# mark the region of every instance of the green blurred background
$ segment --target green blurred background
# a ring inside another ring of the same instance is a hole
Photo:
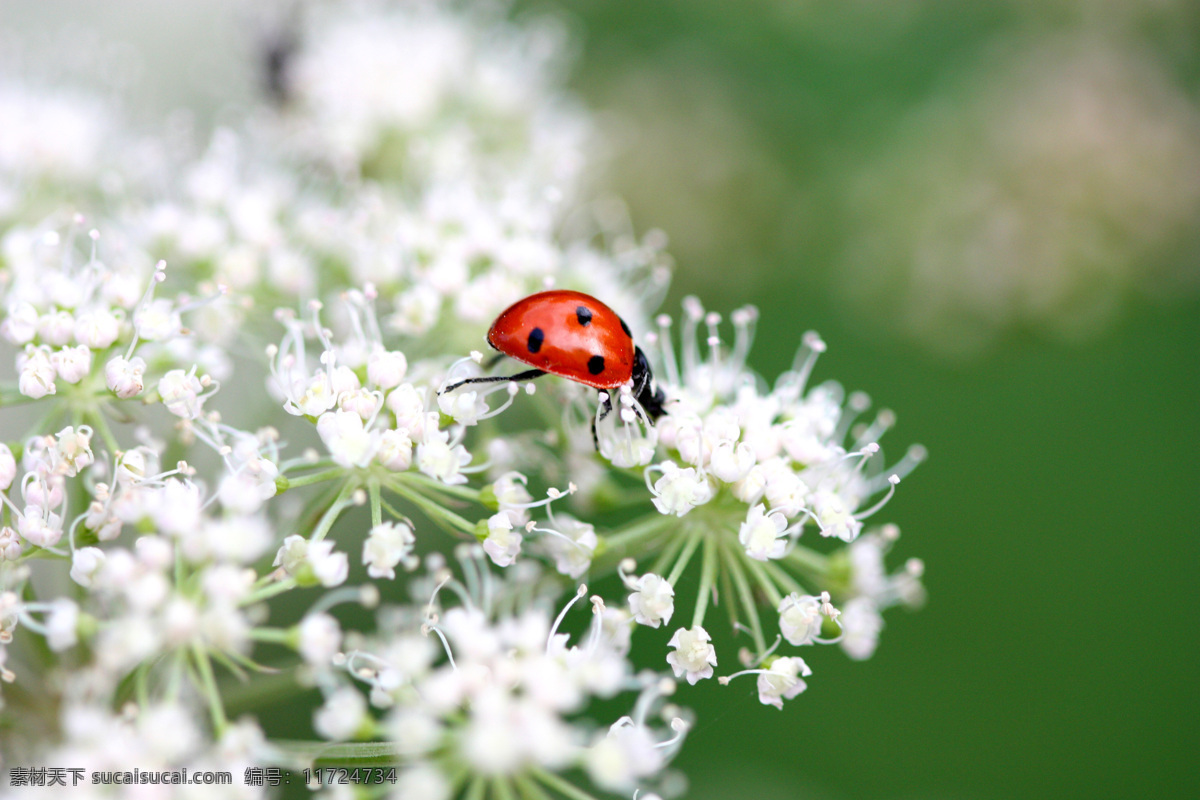
[[[1200,423],[1200,106],[1200,4],[1178,0],[1009,0],[998,2],[807,0],[527,0],[512,13],[558,14],[580,42],[573,86],[599,115],[612,143],[604,184],[626,199],[637,228],[666,230],[678,265],[668,311],[690,292],[722,312],[751,301],[763,312],[751,364],[768,376],[787,367],[803,330],[818,329],[830,346],[817,374],[866,391],[900,416],[888,444],[925,443],[932,457],[905,483],[885,515],[905,531],[896,555],[925,559],[930,602],[918,613],[893,612],[875,658],[860,664],[824,651],[808,691],[780,713],[754,703],[752,690],[703,685],[688,697],[701,719],[678,763],[692,779],[691,798],[1125,798],[1196,797],[1198,733],[1196,569]],[[112,51],[111,66],[172,60],[174,71],[146,69],[134,77],[147,118],[186,102],[203,118],[253,91],[229,52],[253,53],[243,6],[229,0],[200,5],[12,1],[0,22],[48,41],[85,33]]]
[[[751,363],[768,376],[788,366],[802,330],[817,328],[830,345],[817,374],[866,391],[900,415],[889,443],[923,442],[932,456],[903,486],[886,513],[905,531],[897,554],[925,558],[930,602],[918,614],[892,613],[875,658],[861,665],[825,654],[806,694],[778,713],[714,685],[694,694],[700,721],[678,763],[692,780],[691,798],[1194,798],[1198,789],[1197,600],[1200,403],[1200,332],[1196,94],[1200,72],[1200,4],[1160,2],[904,2],[769,0],[611,3],[597,1],[525,5],[562,10],[583,41],[574,84],[593,107],[614,117],[613,188],[629,202],[637,226],[665,228],[679,265],[669,305],[692,291],[724,311],[750,301],[763,311]],[[971,186],[986,182],[1002,200],[973,206]],[[994,216],[1022,222],[992,234]]]

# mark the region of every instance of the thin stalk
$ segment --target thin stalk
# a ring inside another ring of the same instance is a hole
[[[782,595],[764,567],[764,563],[747,557],[745,563],[749,568],[758,585],[767,596],[773,606],[777,608],[782,599]]]
[[[322,516],[317,526],[310,537],[310,542],[315,543],[321,541],[339,517],[349,498],[358,487],[356,481],[348,479],[334,501]]]
[[[460,516],[406,486],[400,481],[394,481],[389,484],[390,489],[418,507],[430,517],[445,521],[467,534],[474,534],[475,526]]]
[[[741,559],[741,552],[736,548],[729,547],[727,560],[740,600],[749,621],[756,648],[759,653],[765,651],[765,642],[763,638],[761,623],[750,585],[740,563]]]
[[[405,482],[415,484],[449,496],[478,503],[480,499],[480,490],[458,485],[448,485],[432,479],[422,474],[408,472],[396,477]]]
[[[664,548],[659,557],[654,563],[649,571],[658,575],[663,575],[666,568],[675,558],[687,540],[685,535],[677,535],[671,537]]]
[[[530,771],[535,778],[548,787],[572,800],[598,800],[593,795],[576,787],[560,777],[540,767],[534,766]]]
[[[716,550],[717,544],[713,535],[705,535],[700,585],[693,616],[692,627],[703,626],[705,616],[712,588],[715,584],[717,564]]]
[[[536,783],[523,773],[514,776],[514,781],[521,796],[530,800],[551,800],[550,796]]]
[[[769,574],[771,574],[777,584],[786,591],[795,593],[800,595],[811,594],[785,570],[775,562],[768,562],[763,565]]]
[[[347,470],[341,466],[314,473],[311,473],[293,478],[287,478],[287,488],[290,489],[298,488],[334,479],[345,475]]]
[[[686,568],[692,556],[700,543],[702,536],[698,531],[691,530],[688,535],[689,537],[685,545],[668,578],[669,583],[674,586]]]
[[[202,644],[195,642],[193,648],[196,665],[208,701],[213,723],[215,736],[219,738],[224,732],[227,722],[220,695],[216,683],[210,659]]]
[[[380,485],[377,478],[372,477],[368,482],[368,488],[370,501],[372,524],[373,528],[379,526],[382,522],[382,515]]]
[[[486,789],[486,780],[482,775],[477,775],[473,778],[468,790],[464,796],[464,800],[484,800]]]

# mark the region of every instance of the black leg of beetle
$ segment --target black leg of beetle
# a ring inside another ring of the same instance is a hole
[[[633,370],[634,393],[639,405],[649,417],[651,421],[655,421],[666,412],[663,407],[666,398],[664,392],[660,389],[655,389],[653,385],[653,377],[648,360],[640,347],[635,349],[635,360]]]
[[[458,382],[446,387],[438,392],[438,394],[455,390],[464,385],[471,384],[491,383],[512,381],[515,382],[520,382],[532,380],[547,374],[545,371],[534,369],[509,376],[482,377],[467,379]]]
[[[503,353],[495,353],[488,358],[482,365],[482,366],[485,371],[490,371],[506,357]]]
[[[606,393],[607,397],[598,412],[593,418],[591,428],[595,449],[598,453],[600,450],[598,439],[597,426],[613,409],[610,393]]]

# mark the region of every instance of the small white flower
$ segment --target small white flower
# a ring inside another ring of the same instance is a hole
[[[864,596],[849,600],[842,608],[839,619],[843,635],[839,644],[849,657],[856,660],[866,660],[872,656],[878,643],[878,637],[884,626],[883,620],[874,602]]]
[[[307,614],[298,626],[298,651],[308,664],[320,668],[328,666],[339,650],[342,638],[341,629],[336,619],[325,612]]]
[[[335,462],[344,467],[364,466],[370,461],[377,445],[376,436],[364,426],[363,417],[350,411],[327,411],[318,418],[316,426],[318,433]]]
[[[401,472],[409,469],[412,463],[413,446],[407,431],[402,429],[389,429],[382,432],[379,436],[379,445],[374,459],[386,468],[394,472]]]
[[[461,469],[471,462],[471,456],[461,444],[452,447],[449,443],[449,431],[431,431],[417,447],[417,462],[419,470],[430,477],[448,484],[458,484],[467,482],[467,477],[461,473]]]
[[[54,652],[60,652],[74,646],[77,640],[77,633],[79,609],[73,601],[63,598],[58,598],[51,602],[51,608],[45,622],[47,644]]]
[[[20,536],[16,530],[10,526],[0,527],[0,560],[4,560],[15,561],[20,556],[23,551],[23,547]]]
[[[404,383],[389,392],[385,401],[385,405],[394,415],[397,428],[406,430],[411,440],[415,442],[423,441],[426,422],[425,399],[423,390],[418,390],[412,383]]]
[[[105,367],[106,386],[118,397],[122,399],[128,399],[136,396],[144,390],[144,374],[147,367],[146,363],[140,356],[127,359],[121,356],[116,356],[108,361]]]
[[[368,720],[366,703],[361,693],[351,687],[344,687],[336,690],[326,698],[325,702],[314,714],[313,727],[319,735],[329,740],[340,741],[353,738]]]
[[[74,476],[93,463],[94,457],[90,447],[91,429],[85,426],[80,426],[78,430],[70,426],[57,433],[54,453],[58,471],[67,476]]]
[[[38,313],[34,306],[26,301],[9,306],[7,316],[0,325],[0,335],[13,345],[19,346],[27,344],[33,340],[37,332]]]
[[[344,582],[348,574],[348,559],[345,553],[333,552],[334,542],[327,540],[311,542],[299,535],[289,535],[284,541],[276,555],[273,565],[283,567],[285,571],[303,584],[320,583],[327,588],[337,586]]]
[[[793,698],[807,688],[806,682],[799,676],[809,677],[812,671],[800,657],[780,657],[773,661],[769,669],[758,674],[757,685],[760,703],[782,709],[783,700]]]
[[[193,371],[187,372],[181,369],[167,371],[159,381],[157,390],[168,411],[184,419],[194,419],[200,415],[204,401],[204,387]]]
[[[164,341],[177,335],[182,327],[179,313],[175,310],[171,301],[159,298],[142,305],[136,310],[134,316],[134,325],[139,337],[150,342]]]
[[[632,587],[636,590],[629,596],[630,609],[637,623],[656,628],[669,622],[674,610],[674,591],[672,585],[664,578],[651,572],[641,576]]]
[[[713,449],[710,459],[710,471],[719,479],[727,483],[735,483],[744,479],[757,462],[753,451],[747,443],[737,443],[729,439],[718,442]]]
[[[0,443],[0,491],[7,491],[11,486],[15,478],[17,470],[17,466],[15,458],[11,450],[6,444]]]
[[[47,395],[56,393],[55,370],[48,353],[48,349],[44,347],[36,348],[27,344],[26,350],[17,357],[18,379],[18,390],[22,395],[35,399],[39,399]]]
[[[382,402],[382,395],[364,388],[357,388],[339,394],[338,408],[343,411],[351,412],[359,416],[362,420],[367,421],[371,420],[379,409]]]
[[[54,546],[61,538],[63,533],[61,517],[57,514],[45,511],[41,506],[33,505],[27,505],[18,523],[18,530],[24,539],[33,545],[45,548]]]
[[[84,547],[76,550],[73,555],[71,568],[69,574],[72,580],[85,588],[91,588],[94,580],[107,561],[105,552],[95,547]]]
[[[80,345],[73,347],[64,347],[52,354],[51,359],[58,377],[70,384],[76,384],[90,372],[92,364],[92,351],[86,346]]]
[[[377,388],[387,391],[399,386],[402,382],[407,371],[407,360],[405,354],[399,351],[388,351],[377,345],[372,351],[367,362],[367,377],[369,382]]]
[[[746,519],[739,528],[739,541],[744,547],[748,557],[761,561],[782,558],[786,547],[785,531],[787,527],[787,520],[781,513],[775,512],[767,514],[762,504],[758,504],[750,508]]]
[[[98,308],[93,310],[80,313],[76,317],[74,327],[74,338],[81,345],[98,350],[104,350],[114,343],[118,337],[120,329],[118,320],[108,309]]]
[[[372,527],[363,547],[363,564],[367,566],[368,575],[373,578],[395,578],[395,566],[410,559],[415,539],[414,534],[410,526],[405,523],[388,521]]]
[[[821,612],[822,602],[820,598],[809,595],[800,596],[795,592],[783,598],[778,608],[780,619],[780,630],[785,639],[792,645],[801,645],[810,644],[820,635],[823,621]]]
[[[705,473],[692,467],[682,468],[670,461],[665,461],[660,466],[662,474],[653,487],[654,494],[653,503],[662,514],[669,514],[682,517],[695,507],[708,502],[714,493]]]
[[[827,490],[818,490],[812,497],[813,510],[820,526],[820,531],[823,536],[835,537],[846,542],[852,542],[857,538],[863,527],[862,522],[854,517],[853,513],[838,493]]]
[[[66,345],[72,337],[74,326],[74,319],[71,314],[65,311],[46,313],[38,320],[38,334],[43,341],[51,345],[58,346]]]
[[[584,755],[584,764],[589,776],[598,786],[613,792],[623,792],[635,785],[638,779],[653,775],[662,769],[664,761],[661,748],[656,747],[658,743],[646,726],[636,724],[626,716],[610,727],[606,735],[600,736]]]
[[[520,552],[523,539],[522,534],[514,529],[511,519],[506,513],[501,512],[490,517],[487,524],[488,534],[483,543],[483,548],[497,566],[506,567],[512,564],[516,557]]]
[[[399,773],[395,787],[391,796],[399,800],[448,800],[451,795],[452,786],[440,770],[430,764],[419,762],[414,766],[404,769]]]
[[[589,569],[598,541],[593,526],[576,519],[570,515],[559,513],[552,518],[558,535],[551,534],[544,537],[542,542],[549,555],[555,559],[556,569],[559,573],[572,578],[579,578]]]
[[[690,684],[694,685],[700,680],[710,678],[713,674],[713,667],[717,665],[717,656],[709,635],[702,627],[696,626],[690,629],[678,629],[668,644],[676,650],[667,655],[667,661],[672,668],[676,677],[685,677]]]

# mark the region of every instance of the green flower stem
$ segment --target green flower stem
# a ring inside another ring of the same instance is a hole
[[[767,596],[773,607],[778,608],[783,596],[765,568],[764,563],[745,556],[744,562],[749,568],[758,585]]]
[[[772,561],[763,564],[764,569],[773,577],[777,585],[787,592],[793,592],[800,595],[811,594],[785,570],[778,564]]]
[[[676,535],[671,537],[649,571],[654,574],[663,575],[666,568],[674,559],[687,540],[685,535]]]
[[[595,796],[578,788],[556,775],[540,767],[534,766],[530,771],[535,778],[548,787],[572,800],[598,800]]]
[[[354,491],[358,488],[358,482],[352,479],[346,481],[336,498],[323,515],[310,537],[310,542],[320,542],[332,527],[346,505]]]
[[[423,487],[442,494],[478,503],[480,499],[480,491],[464,486],[444,484],[419,473],[407,472],[397,476],[400,480]]]
[[[668,582],[674,587],[690,561],[692,556],[700,543],[703,537],[700,532],[693,529],[689,529],[688,538],[683,550],[675,564],[668,578]]]
[[[495,777],[492,783],[493,793],[497,800],[516,800],[512,787],[507,779],[503,777]]]
[[[735,547],[727,546],[727,562],[742,605],[750,624],[751,631],[758,653],[765,652],[765,643],[763,637],[761,624],[751,588],[741,565],[741,552]]]
[[[468,789],[464,796],[464,800],[484,800],[486,789],[486,779],[480,775],[476,775],[472,780]]]
[[[170,669],[168,676],[166,690],[166,699],[171,702],[175,701],[178,697],[181,687],[186,664],[186,651],[181,648],[175,651],[172,657]]]
[[[467,534],[474,535],[475,526],[462,517],[415,491],[400,480],[389,482],[388,488],[415,505],[432,518],[443,521]]]
[[[290,630],[281,628],[268,628],[263,627],[252,629],[249,633],[250,638],[255,641],[271,643],[288,644],[292,634]]]
[[[380,485],[377,478],[372,477],[368,482],[368,488],[370,501],[372,524],[373,528],[379,526],[382,522],[382,515]]]
[[[608,546],[612,549],[624,548],[645,538],[658,533],[670,524],[672,518],[657,513],[651,517],[641,519],[626,527],[604,537]]]
[[[713,535],[705,535],[704,540],[704,548],[701,572],[701,579],[692,622],[692,627],[703,626],[705,616],[712,589],[715,583],[717,567],[717,544]]]
[[[806,547],[798,545],[791,550],[783,559],[816,576],[824,576],[828,571],[828,558]]]
[[[514,776],[514,780],[521,796],[530,800],[551,800],[550,796],[539,786],[524,773]]]
[[[100,436],[109,452],[114,457],[122,449],[119,444],[108,423],[102,411],[97,408],[87,415],[87,421]]]
[[[293,489],[315,484],[326,481],[335,479],[346,474],[347,470],[345,468],[338,466],[323,471],[295,477],[296,478],[284,478],[287,490]]]
[[[195,641],[193,648],[195,664],[201,680],[203,691],[207,697],[213,724],[215,737],[219,739],[226,727],[227,722],[224,710],[213,672],[211,662],[207,652],[201,643]]]
[[[249,605],[269,598],[287,591],[296,587],[296,583],[295,579],[290,577],[269,584],[246,596],[240,603],[241,606]]]

